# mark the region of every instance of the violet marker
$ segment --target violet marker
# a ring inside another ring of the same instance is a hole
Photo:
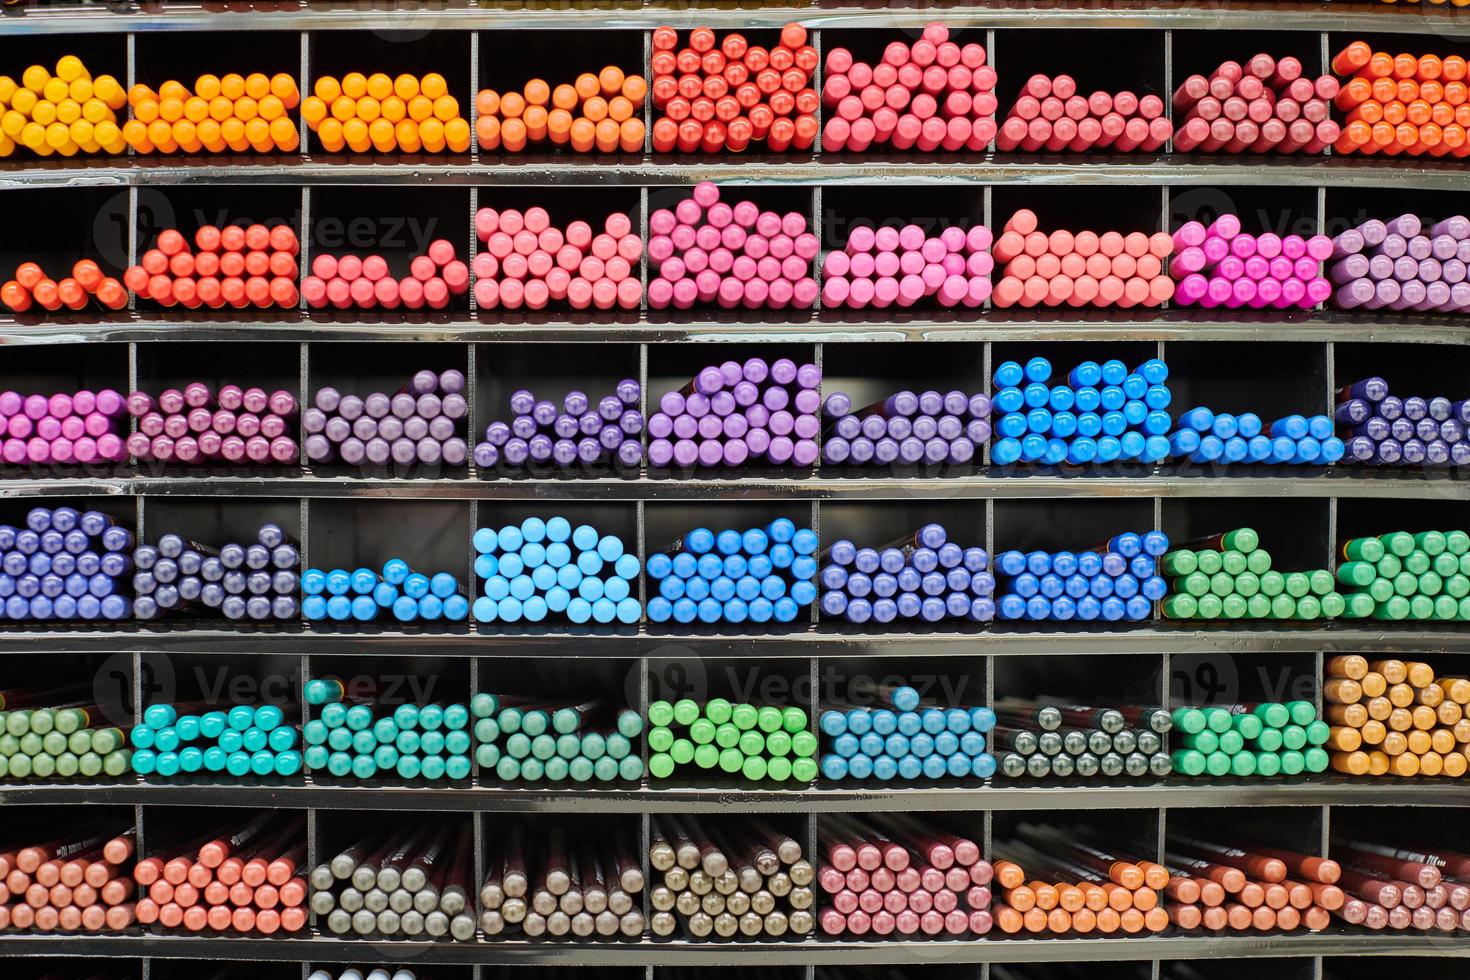
[[[307,435],[304,447],[311,462],[341,461],[352,466],[394,464],[405,467],[415,464],[461,466],[469,459],[469,445],[459,433],[469,407],[462,393],[465,381],[462,371],[452,370],[439,373],[426,370],[417,372],[406,386],[392,396],[377,391],[365,397],[343,394],[328,386],[316,391],[313,408],[303,412],[303,428]]]
[[[973,460],[978,446],[989,440],[991,400],[986,394],[968,395],[959,391],[940,392],[929,390],[919,393],[903,390],[861,410],[853,411],[851,398],[844,392],[831,393],[822,407],[828,421],[823,440],[823,461],[831,465],[876,463],[884,464],[920,462],[962,464]],[[854,453],[854,443],[860,439],[859,448]]]
[[[813,364],[799,365],[786,357],[767,363],[763,358],[750,358],[742,364],[733,360],[702,368],[692,381],[679,390],[665,393],[659,400],[659,411],[649,418],[649,463],[657,468],[738,467],[759,458],[779,467],[790,463],[800,467],[812,466],[820,454],[819,395],[821,370]]]
[[[1466,260],[1470,253],[1470,224],[1463,216],[1454,216],[1428,226],[1415,215],[1407,214],[1386,222],[1374,220],[1340,234],[1335,240],[1329,276],[1336,285],[1333,301],[1338,308],[1371,310],[1384,309],[1419,312],[1462,312],[1470,307],[1470,284],[1467,280]]]
[[[0,526],[0,598],[3,602],[3,618],[14,620],[123,620],[132,614],[132,598],[124,594],[125,577],[132,569],[128,555],[134,544],[132,532],[109,516],[95,511],[79,512],[69,507],[48,508],[38,507],[28,511],[24,527]]]
[[[819,579],[822,590],[820,601],[823,615],[856,623],[889,623],[902,619],[938,622],[948,619],[988,621],[995,617],[994,584],[988,553],[981,547],[964,547],[950,540],[942,525],[930,524],[909,536],[879,547],[858,547],[849,540],[836,541],[820,558],[823,564]]]
[[[1453,401],[1446,397],[1394,396],[1383,378],[1374,376],[1353,383],[1339,390],[1334,417],[1345,441],[1347,458],[1357,462],[1378,465],[1460,466],[1470,464],[1470,441],[1467,437],[1470,403]]]
[[[537,399],[529,389],[513,391],[508,403],[513,416],[510,422],[496,420],[487,424],[483,439],[473,448],[476,467],[491,470],[502,462],[517,468],[536,462],[562,469],[611,463],[627,469],[641,465],[642,447],[638,437],[644,429],[644,418],[636,406],[642,402],[641,386],[635,379],[624,379],[616,384],[614,393],[594,400],[582,391],[572,391],[563,396],[559,408],[553,400]]]

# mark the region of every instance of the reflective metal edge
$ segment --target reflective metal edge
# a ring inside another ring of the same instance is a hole
[[[1245,779],[1222,785],[1218,780],[1189,780],[1117,785],[1107,780],[1043,786],[991,785],[840,789],[823,786],[777,790],[728,787],[609,788],[559,791],[506,786],[264,785],[184,780],[168,785],[133,783],[106,784],[0,783],[0,805],[165,805],[511,813],[532,812],[607,814],[652,812],[656,813],[789,812],[1030,811],[1078,808],[1120,810],[1205,807],[1366,806],[1458,807],[1470,806],[1470,784],[1432,780],[1352,780],[1334,776],[1313,780]]]
[[[1470,344],[1470,322],[1463,318],[1403,318],[1322,311],[1310,317],[1258,321],[1171,310],[1146,318],[1119,311],[1114,314],[1081,313],[1076,319],[1058,320],[993,310],[981,320],[957,321],[930,314],[885,320],[824,314],[802,320],[738,322],[711,312],[703,323],[672,320],[659,315],[622,319],[535,318],[516,323],[459,319],[366,319],[356,322],[329,322],[310,319],[239,318],[235,321],[137,315],[92,322],[0,319],[0,346],[210,341],[215,342],[374,342],[667,343],[1026,342],[1091,341],[1383,343],[1408,344]]]
[[[785,633],[744,632],[734,628],[706,635],[650,632],[635,628],[558,626],[535,631],[483,632],[463,626],[452,632],[379,630],[367,627],[316,631],[297,624],[280,628],[198,628],[199,623],[180,622],[146,627],[135,623],[123,628],[0,629],[0,654],[67,653],[152,653],[212,656],[349,653],[362,655],[580,658],[641,657],[663,660],[709,658],[1011,656],[1146,654],[1232,654],[1299,652],[1452,654],[1470,652],[1470,624],[1456,622],[1434,630],[1403,624],[1345,625],[1287,625],[1269,631],[1224,624],[1212,629],[1164,622],[1106,630],[1035,628],[1024,625],[1005,625],[968,631],[864,633],[827,624]]]
[[[1205,468],[1135,473],[1058,472],[1047,468],[1008,467],[984,469],[955,476],[907,476],[777,474],[730,478],[684,478],[650,475],[482,479],[473,468],[451,478],[407,478],[303,473],[287,475],[70,476],[0,477],[0,498],[253,496],[266,498],[465,500],[560,500],[649,501],[703,499],[824,500],[907,500],[921,495],[956,500],[1006,499],[1279,497],[1305,499],[1396,499],[1412,495],[1431,500],[1470,500],[1470,480],[1458,478],[1453,470],[1388,472],[1360,467],[1306,468],[1303,474],[1282,472],[1299,467],[1238,467],[1227,476]]]
[[[250,4],[231,4],[227,10],[171,2],[162,10],[106,9],[100,4],[83,8],[7,9],[3,24],[7,31],[26,35],[124,32],[306,30],[356,29],[382,31],[427,30],[572,30],[594,25],[605,30],[639,30],[666,24],[682,29],[703,25],[719,29],[772,29],[794,20],[810,28],[919,27],[940,18],[954,28],[1127,28],[1191,30],[1285,30],[1436,34],[1449,37],[1470,35],[1470,21],[1451,6],[1384,7],[1280,1],[1267,6],[1248,0],[1221,0],[1217,3],[1172,3],[1165,0],[1102,0],[1033,3],[979,0],[970,4],[903,2],[870,7],[848,2],[720,7],[691,4],[674,6],[609,3],[461,3],[365,9],[350,3],[314,5],[292,10],[252,9]]]
[[[483,157],[472,166],[466,158],[314,157],[97,159],[94,164],[72,161],[6,161],[0,168],[0,190],[55,187],[136,186],[162,187],[199,184],[413,186],[677,186],[712,180],[727,185],[802,186],[884,183],[919,185],[997,184],[1102,186],[1173,185],[1234,186],[1264,184],[1299,187],[1365,188],[1386,187],[1449,191],[1470,190],[1470,171],[1462,161],[1404,159],[1227,157],[1215,158],[1139,154],[1126,156],[959,157],[919,160],[909,156],[828,156],[820,160],[786,156],[753,156],[732,161],[714,161],[700,157],[591,158],[537,156]]]
[[[241,961],[377,963],[411,956],[414,962],[429,964],[522,965],[540,963],[568,966],[672,966],[857,964],[1082,962],[1167,959],[1301,957],[1332,955],[1470,958],[1470,938],[1462,934],[1387,934],[1336,929],[1327,932],[1274,935],[1163,935],[1140,937],[886,941],[839,941],[813,938],[766,941],[695,942],[650,940],[565,943],[550,941],[507,940],[458,942],[442,941],[343,939],[327,936],[264,938],[221,938],[187,935],[0,935],[0,956],[74,956],[200,958]]]

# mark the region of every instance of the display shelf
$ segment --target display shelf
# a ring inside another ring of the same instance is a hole
[[[1302,652],[1435,655],[1470,653],[1470,623],[1455,623],[1435,628],[1389,624],[1363,626],[1308,624],[1266,630],[1226,626],[1210,629],[1160,622],[1108,630],[1004,625],[966,631],[862,633],[827,624],[783,633],[742,632],[735,628],[702,635],[647,631],[632,627],[549,627],[540,631],[497,632],[463,625],[453,632],[387,630],[374,628],[310,629],[302,625],[230,629],[211,624],[158,621],[157,625],[86,628],[8,628],[0,631],[0,656],[48,653],[150,653],[239,656],[293,654],[318,655],[341,654],[453,657],[645,658],[663,660],[706,658],[839,657],[929,658],[937,656],[1036,656],[1138,654],[1232,654]]]
[[[306,961],[368,963],[411,957],[416,964],[603,966],[780,966],[939,963],[1034,963],[1285,957],[1338,955],[1470,958],[1470,938],[1463,935],[1420,935],[1334,930],[1320,933],[1247,935],[1169,935],[1096,939],[1046,939],[875,941],[798,940],[699,942],[646,940],[596,943],[515,940],[458,942],[371,941],[315,935],[301,938],[223,938],[188,935],[0,935],[0,956],[78,956],[196,958],[229,961]]]
[[[1389,33],[1431,32],[1447,36],[1470,35],[1470,19],[1458,15],[1459,8],[1426,6],[1409,13],[1395,8],[1328,2],[1278,2],[1266,7],[1252,0],[1220,0],[1214,3],[1171,2],[1167,0],[1055,0],[1040,5],[1004,0],[930,4],[910,0],[870,7],[850,2],[779,3],[707,9],[682,5],[598,2],[572,7],[458,2],[364,10],[353,4],[325,2],[284,10],[266,3],[259,10],[237,7],[225,10],[197,3],[170,3],[161,11],[146,5],[59,7],[7,11],[7,29],[28,34],[357,29],[370,30],[449,30],[642,29],[668,24],[682,30],[696,26],[733,29],[777,28],[793,19],[810,27],[920,27],[936,19],[964,27],[1079,28],[1166,28],[1212,30],[1321,30],[1327,20],[1336,30]]]
[[[539,813],[853,813],[969,811],[1152,810],[1162,807],[1236,807],[1361,806],[1454,807],[1470,806],[1470,788],[1461,781],[1374,779],[1351,780],[1333,776],[1314,779],[1173,780],[1119,785],[1117,780],[1057,783],[1052,785],[881,786],[853,789],[806,787],[783,790],[729,787],[654,787],[558,790],[487,785],[254,785],[238,782],[116,783],[0,782],[0,805],[153,805],[434,812]]]
[[[162,187],[210,184],[348,186],[688,186],[705,180],[733,186],[834,186],[880,182],[899,185],[950,186],[969,184],[1113,186],[1244,186],[1268,183],[1275,186],[1352,188],[1371,187],[1453,191],[1470,190],[1470,172],[1461,161],[1420,158],[1300,157],[1169,155],[972,156],[903,154],[887,156],[830,154],[819,159],[798,155],[768,156],[756,154],[731,161],[703,157],[625,156],[600,159],[532,154],[509,156],[491,155],[478,158],[427,156],[381,158],[280,155],[254,158],[220,157],[219,162],[195,157],[75,159],[57,162],[12,158],[0,165],[0,190],[87,186]]]
[[[91,343],[238,342],[403,342],[636,343],[659,344],[697,343],[980,342],[1107,342],[1140,341],[1446,344],[1470,345],[1470,324],[1464,317],[1360,314],[1331,311],[1264,319],[1187,310],[1162,310],[1146,316],[1127,311],[1081,311],[1068,319],[1011,311],[988,311],[962,319],[935,312],[873,314],[824,312],[772,313],[763,319],[740,319],[719,311],[609,315],[604,317],[509,314],[471,318],[464,313],[415,317],[369,315],[337,322],[325,318],[244,312],[227,321],[187,315],[120,314],[101,319],[0,317],[0,345],[66,345]]]

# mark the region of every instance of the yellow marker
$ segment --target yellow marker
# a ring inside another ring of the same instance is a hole
[[[341,86],[335,78],[328,76],[322,76],[315,81],[313,91],[315,96],[324,102],[329,104],[342,94]]]
[[[86,70],[80,59],[73,55],[66,55],[59,59],[56,66],[56,75],[67,83],[86,75]]]
[[[42,92],[45,86],[51,79],[51,74],[43,67],[39,65],[33,65],[26,69],[22,76],[22,82],[28,90],[38,95]]]
[[[94,94],[101,99],[111,108],[115,110],[122,108],[126,103],[126,94],[121,85],[113,76],[104,74],[97,77],[93,82]]]

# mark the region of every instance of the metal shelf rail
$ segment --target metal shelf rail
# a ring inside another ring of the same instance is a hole
[[[1380,188],[1423,194],[1470,191],[1470,172],[1456,161],[1160,157],[1036,158],[997,155],[945,160],[843,155],[722,160],[641,156],[607,162],[559,156],[345,159],[311,155],[269,160],[102,160],[54,164],[13,158],[0,165],[0,193],[115,189],[127,195],[128,261],[136,260],[144,195],[207,185],[298,189],[302,220],[313,214],[314,187],[406,187],[461,196],[473,215],[481,188],[634,188],[642,228],[652,192],[710,179],[747,188],[797,188],[821,227],[824,188],[963,187],[980,198],[976,211],[956,218],[997,223],[992,194],[1001,187],[1042,195],[1054,187],[1143,188],[1157,200],[1157,228],[1168,230],[1173,188],[1315,188],[1314,228],[1326,230],[1339,196]],[[634,346],[643,375],[666,344],[800,344],[819,365],[839,344],[947,342],[986,383],[997,344],[1146,341],[1161,358],[1177,343],[1306,345],[1315,370],[1300,382],[1303,407],[1332,405],[1342,344],[1466,346],[1470,331],[1459,318],[1328,313],[1259,320],[1171,310],[1155,314],[1089,313],[1066,318],[985,310],[971,320],[932,314],[738,317],[641,311],[624,316],[494,315],[471,308],[440,316],[331,319],[302,312],[214,321],[145,309],[95,320],[0,318],[0,347],[125,347],[129,386],[152,345],[195,342],[298,344],[303,400],[334,344],[434,343],[468,364],[470,417],[483,427],[473,368],[497,344],[572,343]],[[1156,657],[1163,705],[1170,702],[1171,657],[1307,656],[1318,676],[1329,652],[1470,657],[1470,629],[1457,625],[1346,623],[1208,627],[1164,622],[1104,630],[1019,626],[939,632],[850,630],[815,622],[783,633],[730,630],[701,636],[650,628],[266,629],[169,621],[88,628],[0,629],[0,657],[117,657],[135,677],[156,657],[298,658],[305,678],[313,656],[468,660],[472,688],[502,660],[620,659],[634,663],[646,709],[652,669],[676,661],[794,661],[813,676],[829,661],[980,664],[987,699],[994,693],[996,657]],[[435,31],[468,33],[469,64],[443,66],[459,96],[477,91],[483,39],[498,31],[648,31],[661,24],[759,30],[797,20],[812,29],[820,50],[823,31],[908,31],[934,20],[986,32],[986,49],[1003,74],[1017,32],[1037,28],[1151,32],[1162,56],[1161,92],[1200,66],[1178,62],[1176,31],[1295,32],[1326,60],[1336,32],[1470,38],[1470,17],[1458,9],[1294,2],[1130,0],[861,5],[842,1],[721,7],[619,3],[541,7],[485,1],[396,10],[340,1],[288,10],[215,9],[187,4],[7,8],[0,33],[26,37],[104,34],[125,45],[127,84],[137,80],[138,38],[155,34],[264,31],[299,35],[301,78],[309,86],[316,31]],[[1212,474],[1187,469],[1105,473],[992,471],[985,460],[973,473],[789,477],[769,474],[676,481],[648,471],[629,478],[420,479],[307,470],[246,476],[148,471],[0,475],[0,493],[17,510],[45,498],[121,499],[151,528],[156,507],[179,498],[230,498],[230,506],[299,499],[304,561],[314,502],[348,498],[461,501],[473,526],[505,501],[598,501],[635,510],[639,554],[647,555],[646,507],[681,501],[789,501],[820,528],[823,502],[864,504],[938,496],[983,508],[986,548],[995,548],[997,502],[1078,498],[1151,501],[1155,527],[1173,507],[1211,499],[1296,498],[1321,511],[1320,561],[1332,567],[1341,506],[1374,506],[1401,499],[1464,505],[1470,484],[1450,474],[1342,470]],[[0,806],[132,806],[146,852],[147,813],[164,806],[305,809],[310,863],[322,857],[322,814],[344,809],[462,813],[475,820],[475,880],[483,878],[487,836],[502,813],[605,814],[640,820],[645,843],[652,813],[803,813],[810,847],[821,813],[942,811],[965,815],[989,852],[993,814],[1073,809],[1125,811],[1153,828],[1161,858],[1171,808],[1298,808],[1326,854],[1335,810],[1470,807],[1470,788],[1438,781],[1268,780],[1234,782],[761,789],[677,784],[582,790],[494,786],[476,776],[469,786],[295,785],[3,784]],[[1327,955],[1470,958],[1470,938],[1331,930],[1322,934],[970,941],[704,943],[402,942],[136,934],[86,936],[0,934],[0,957],[124,957],[150,962],[186,958],[302,964],[397,961],[468,966],[473,980],[495,965],[627,966],[704,965],[802,966],[809,980],[816,965],[950,963],[974,968],[961,975],[988,980],[990,963],[1146,961],[1205,958],[1299,958],[1321,980]]]

